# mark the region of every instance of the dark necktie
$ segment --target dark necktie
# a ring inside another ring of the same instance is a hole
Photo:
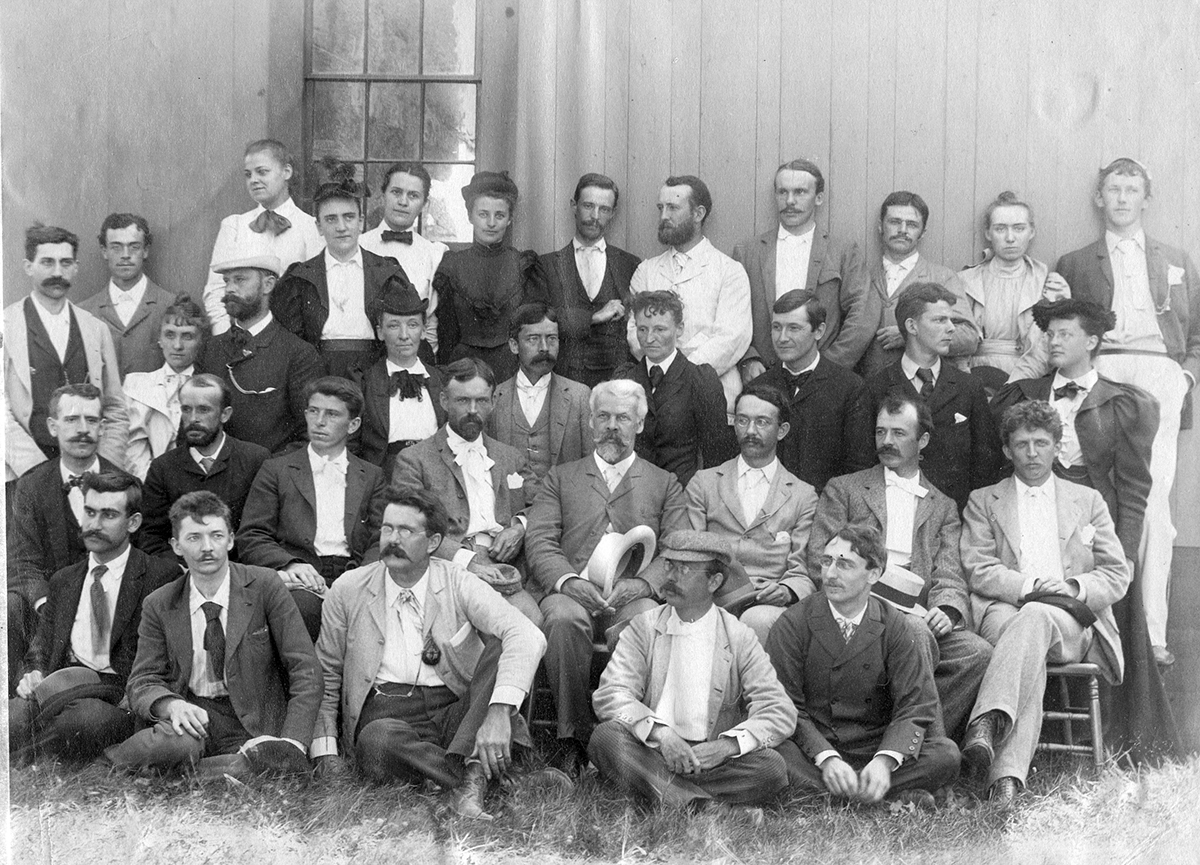
[[[102,583],[102,579],[109,569],[104,565],[97,565],[92,571],[93,580],[90,591],[92,610],[91,631],[93,656],[99,656],[108,652],[111,623],[105,589]]]
[[[234,348],[241,351],[247,348],[251,338],[249,332],[235,324],[230,326],[230,341]]]
[[[382,237],[383,242],[398,242],[402,244],[409,245],[413,244],[413,232],[410,230],[401,231],[383,230]]]
[[[69,494],[72,489],[77,487],[81,487],[83,480],[82,475],[72,475],[68,480],[63,482],[62,489],[64,494]]]
[[[922,383],[919,392],[920,396],[927,399],[932,393],[934,389],[934,377],[931,369],[923,368],[918,368],[916,372],[916,376]]]
[[[225,651],[225,634],[220,621],[221,605],[214,602],[206,602],[201,605],[207,621],[202,644],[208,656],[210,676],[216,681],[224,681]]]
[[[211,457],[201,457],[200,461],[200,465],[205,475],[209,474],[215,462],[215,458]]]
[[[651,388],[652,391],[656,390],[661,383],[665,375],[661,367],[657,365],[654,365],[650,367],[648,375]]]
[[[786,375],[791,387],[791,395],[795,396],[811,376],[812,371],[807,371],[796,374],[791,373],[785,370]]]
[[[1062,386],[1054,389],[1053,392],[1054,399],[1073,399],[1081,392],[1086,390],[1075,381],[1071,380]]]
[[[265,233],[276,236],[286,232],[291,226],[290,221],[276,212],[269,210],[265,210],[249,224],[250,230],[260,234]]]
[[[389,396],[395,396],[398,392],[401,399],[421,399],[423,385],[426,380],[425,376],[415,375],[406,370],[401,370],[390,375]]]

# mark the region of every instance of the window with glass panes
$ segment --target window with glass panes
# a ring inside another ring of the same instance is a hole
[[[422,162],[433,178],[429,204],[419,229],[430,240],[470,242],[472,234],[460,191],[475,171],[477,105],[480,86],[478,0],[309,0],[305,103],[307,159],[319,177],[321,161],[326,155],[356,164],[371,193],[366,227],[377,225],[381,218],[381,185],[385,168],[394,161]]]

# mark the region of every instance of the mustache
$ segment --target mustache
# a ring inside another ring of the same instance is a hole
[[[81,443],[92,444],[96,443],[97,439],[87,433],[80,433],[68,440],[73,443]]]
[[[61,286],[66,288],[70,287],[71,283],[63,277],[53,276],[44,280],[41,284],[43,287],[52,286]]]
[[[402,546],[393,542],[385,545],[381,548],[380,553],[381,558],[389,556],[393,556],[399,558],[408,558],[407,553]]]
[[[554,364],[558,358],[547,351],[542,351],[532,358],[531,363],[537,364],[538,363],[545,363]]]
[[[619,431],[607,431],[602,434],[598,442],[599,444],[612,443],[624,446],[627,443]]]
[[[104,539],[105,535],[98,530],[89,530],[81,533],[81,539],[96,538]]]
[[[889,445],[884,445],[877,448],[876,451],[877,456],[888,455],[900,456],[900,452],[895,446]]]

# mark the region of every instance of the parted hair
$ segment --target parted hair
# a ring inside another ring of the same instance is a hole
[[[779,173],[785,170],[799,171],[808,173],[813,176],[816,181],[816,185],[815,194],[821,194],[825,188],[825,180],[821,171],[812,161],[800,158],[791,160],[780,165],[775,172],[776,178]]]
[[[491,366],[482,360],[472,357],[467,357],[457,360],[445,367],[444,371],[447,378],[447,384],[451,381],[463,383],[468,382],[476,378],[481,378],[494,390],[496,383],[496,376]]]
[[[521,327],[539,324],[544,320],[548,320],[557,324],[559,320],[557,309],[541,301],[522,304],[514,313],[509,327],[509,339],[519,340]]]
[[[267,138],[248,142],[243,155],[248,156],[254,153],[267,152],[278,162],[285,167],[294,167],[294,160],[290,151],[283,143],[275,139]]]
[[[431,491],[416,486],[392,483],[385,491],[384,500],[384,507],[393,505],[410,507],[420,512],[424,518],[427,536],[435,534],[446,535],[449,518],[445,508],[439,497]]]
[[[713,203],[711,193],[704,181],[693,175],[680,175],[678,176],[669,176],[664,182],[664,186],[670,187],[679,186],[688,186],[690,190],[689,197],[689,203],[692,208],[705,207],[705,215],[701,221],[702,225],[713,212]]]
[[[648,404],[645,391],[641,384],[631,379],[613,379],[599,383],[593,388],[589,401],[589,409],[594,415],[601,395],[611,395],[620,398],[631,398],[635,400],[639,421],[645,418],[648,412]]]
[[[815,294],[806,290],[798,289],[793,289],[780,296],[772,306],[772,312],[776,314],[787,314],[804,306],[808,323],[813,330],[825,323],[827,319],[827,311]]]
[[[103,396],[101,390],[89,382],[81,382],[64,385],[53,391],[48,401],[47,413],[49,417],[56,418],[59,406],[63,397],[70,396],[88,400],[95,400],[101,402],[101,409],[103,413]]]
[[[1113,173],[1125,176],[1141,176],[1144,181],[1146,198],[1152,197],[1151,184],[1151,178],[1147,167],[1141,162],[1130,157],[1119,157],[1100,169],[1098,173],[1096,188],[1097,192],[1101,191],[1106,180]]]
[[[1022,200],[1012,191],[1003,191],[986,207],[983,217],[983,230],[990,230],[993,213],[996,209],[1003,206],[1019,206],[1024,208],[1028,215],[1028,221],[1031,226],[1035,225],[1034,211],[1030,204]]]
[[[103,220],[99,233],[99,245],[104,248],[107,244],[107,231],[112,230],[117,230],[134,226],[138,228],[142,233],[146,247],[152,246],[152,237],[148,222],[144,217],[131,213],[111,213]]]
[[[223,378],[210,373],[199,373],[194,375],[184,383],[180,389],[187,388],[198,388],[202,389],[217,388],[220,393],[220,406],[222,410],[232,405],[230,389]]]
[[[1039,400],[1031,400],[1016,404],[1005,411],[1001,419],[1000,428],[1001,441],[1007,446],[1012,434],[1019,430],[1044,430],[1051,434],[1055,442],[1061,441],[1063,429],[1062,420],[1056,409],[1047,402]]]
[[[944,302],[953,307],[958,297],[939,283],[927,282],[913,284],[901,293],[895,308],[896,321],[901,334],[906,342],[909,337],[906,324],[909,320],[919,318],[928,307],[940,302]]]
[[[881,223],[886,217],[888,208],[894,206],[911,206],[919,212],[922,222],[922,230],[927,225],[929,216],[929,207],[920,195],[909,191],[901,190],[890,193],[883,201],[880,208],[880,219]]]
[[[324,376],[308,382],[304,391],[304,401],[306,406],[313,396],[318,394],[340,400],[345,404],[351,419],[360,417],[363,409],[365,399],[361,388],[356,384],[348,379],[338,376]]]
[[[67,229],[55,226],[47,226],[41,223],[35,223],[26,229],[25,236],[25,259],[31,262],[35,260],[38,246],[46,244],[70,243],[73,255],[77,255],[79,242],[77,235]]]
[[[742,399],[749,396],[757,398],[774,406],[777,411],[779,425],[790,422],[790,411],[789,402],[783,391],[776,386],[766,382],[752,381],[745,386],[735,399],[734,409],[735,415]]]
[[[397,173],[405,173],[413,176],[421,180],[425,198],[428,199],[431,189],[431,176],[426,168],[418,162],[401,161],[393,163],[385,169],[380,187],[380,193],[386,193],[393,175]]]
[[[619,200],[619,189],[617,184],[612,178],[600,173],[590,172],[582,175],[579,179],[572,198],[573,203],[577,201],[585,188],[593,187],[608,190],[614,192],[614,210]]]
[[[173,537],[178,538],[180,527],[184,519],[190,517],[198,523],[209,517],[219,517],[223,519],[229,532],[233,530],[231,509],[222,499],[210,490],[196,490],[184,494],[170,507],[169,514]]]
[[[902,413],[906,406],[912,406],[916,412],[918,423],[918,438],[925,434],[932,434],[935,428],[931,411],[926,401],[920,397],[910,394],[898,389],[894,389],[885,394],[881,401],[877,416],[881,414],[896,415]]]
[[[844,527],[834,534],[833,539],[840,539],[848,542],[852,551],[864,559],[868,569],[884,570],[887,565],[887,550],[883,535],[879,530],[873,526],[862,524],[851,524]]]
[[[85,498],[89,490],[102,493],[125,492],[125,516],[131,516],[141,512],[142,496],[142,483],[138,478],[122,470],[114,469],[98,472],[86,472],[82,475],[80,488]]]
[[[638,314],[659,315],[669,312],[677,326],[683,324],[684,316],[684,305],[682,300],[675,292],[667,290],[656,290],[637,293],[632,297],[631,310],[634,316]]]

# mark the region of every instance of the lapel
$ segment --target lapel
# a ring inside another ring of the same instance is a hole
[[[55,624],[55,635],[63,640],[66,646],[70,648],[71,633],[82,596],[83,588],[87,580],[90,561],[90,556],[76,566],[67,585],[63,604],[58,606],[58,620]],[[121,601],[125,594],[125,586],[129,576],[130,568],[127,564],[126,573],[118,599],[117,610],[111,630],[113,642],[120,631]]]
[[[141,596],[141,582],[145,572],[146,558],[138,549],[132,547],[126,566],[118,596],[110,632],[110,649],[124,632],[125,628],[130,624],[137,601]]]
[[[29,342],[55,358],[59,357],[52,343],[39,315],[32,305],[36,303],[31,296],[26,298],[25,316],[29,335]],[[26,363],[26,376],[28,379],[28,363]],[[26,385],[29,386],[29,381],[25,380]]]
[[[778,239],[778,227],[773,231],[767,232],[759,238],[763,246],[761,253],[760,265],[762,277],[762,283],[766,290],[767,299],[774,299],[776,287],[776,258]]]
[[[935,415],[944,406],[959,395],[960,377],[965,374],[959,372],[947,359],[943,357],[941,367],[931,395],[928,401],[930,410]]]
[[[19,311],[12,306],[6,311],[4,327],[6,355],[13,360],[12,367],[26,392],[31,392],[31,370],[28,358],[29,341],[33,328],[25,325],[28,320],[27,314],[37,315],[31,308],[27,310],[26,305],[35,302],[27,296]],[[23,318],[26,320],[18,322],[17,318]]]
[[[309,269],[310,273],[306,275],[316,288],[319,300],[326,313],[330,310],[329,294],[324,255],[324,250],[314,259],[310,259],[310,263],[316,261]],[[364,285],[366,280],[365,267],[365,255],[364,258]]]
[[[249,590],[255,577],[236,563],[229,563],[230,596],[226,627],[226,669],[246,632],[251,618],[251,612],[254,602]],[[188,629],[190,635],[190,625]]]
[[[160,387],[161,377],[161,368],[141,377],[130,379],[126,377],[125,388],[126,396],[130,399],[136,399],[154,411],[169,418],[169,409],[167,404],[162,398],[164,394],[164,388]]]
[[[438,452],[445,466],[450,472],[465,497],[466,495],[465,479],[460,466],[455,461],[455,455],[448,445],[448,438],[445,424],[443,424],[434,437]]]
[[[107,283],[97,294],[98,301],[94,315],[121,334],[125,333],[127,329],[122,323],[111,300]],[[149,285],[142,301],[131,320],[131,326],[144,305],[146,296],[149,292]]]
[[[916,548],[915,539],[923,523],[931,516],[933,509],[933,486],[925,474],[918,472],[918,480],[927,491],[925,497],[917,499],[913,524],[914,552]]]
[[[366,464],[351,454],[347,454],[348,462],[344,506],[344,525],[345,537],[353,555],[355,532],[359,522],[358,517],[359,509],[366,499],[367,494],[366,469]]]
[[[573,242],[569,242],[566,246],[558,252],[555,258],[564,297],[572,294],[581,305],[589,305],[593,302],[588,297],[575,263]],[[606,278],[608,269],[610,268],[606,267]]]
[[[737,480],[737,461],[735,459],[717,468],[717,478],[718,498],[730,513],[738,524],[745,530],[750,528],[745,522],[744,511],[740,498]],[[781,475],[781,471],[778,467],[771,486],[773,492]]]
[[[768,493],[763,505],[761,511],[746,529],[752,529],[766,521],[785,505],[791,497],[791,485],[789,481],[785,486],[784,477],[785,469],[781,462],[776,467],[775,474],[770,483]]]
[[[381,358],[369,369],[365,379],[364,398],[370,401],[371,411],[380,421],[384,429],[388,429],[390,422],[389,392],[390,388],[390,381],[386,364],[386,358]],[[383,438],[387,439],[387,432]]]
[[[664,404],[683,388],[684,382],[688,372],[687,367],[692,366],[682,352],[678,352],[669,369],[665,372],[664,376],[657,389],[650,396],[650,400],[659,405]],[[645,361],[638,361],[645,370]]]
[[[1114,278],[1111,261],[1108,253],[1106,236],[1102,234],[1101,238],[1096,244],[1096,253],[1100,270],[1108,285],[1110,298],[1111,303],[1111,295],[1114,288]]]
[[[516,424],[516,412],[521,411],[519,400],[517,396],[517,382],[515,376],[500,385],[497,393],[495,407],[492,416],[495,420],[494,426],[496,437],[503,441],[511,441]]]
[[[387,260],[359,246],[363,257],[363,275],[364,307],[369,313],[373,306],[379,289],[394,270],[399,270],[400,268],[388,265]]]
[[[805,289],[811,291],[819,284],[819,276],[823,261],[828,251],[828,233],[814,226],[810,257],[806,279]]]
[[[1019,563],[1019,553],[1021,546],[1021,537],[1017,504],[1015,481],[1010,477],[1004,479],[992,489],[993,504],[991,516],[1009,549],[1011,566],[1016,567]]]
[[[792,398],[793,405],[807,399],[821,389],[821,381],[827,378],[830,371],[829,362],[824,357],[820,357],[817,365]],[[790,389],[786,384],[789,374],[780,361],[781,379],[785,384],[785,391]]]
[[[732,661],[732,653],[728,634],[721,608],[715,608],[718,619],[716,631],[709,691],[708,713],[709,737],[711,738],[715,732],[714,727],[718,721],[721,707],[725,699],[725,694],[729,680],[729,672]]]
[[[878,641],[884,630],[881,618],[880,602],[869,598],[865,612],[861,621],[855,630],[849,642],[843,640],[840,630],[830,616],[837,639],[842,642],[842,651],[838,658],[838,663],[843,663],[856,656],[869,648]]]
[[[548,373],[551,377],[547,395],[549,414],[549,438],[550,464],[557,464],[565,433],[569,408],[569,396],[560,376],[554,373]]]
[[[505,467],[497,457],[497,441],[485,433],[481,433],[484,446],[488,457],[493,462],[489,471],[494,497],[494,517],[497,522],[506,528],[512,516],[507,482],[505,474]]]
[[[429,576],[429,584],[427,590],[423,615],[423,631],[425,635],[431,634],[435,623],[444,610],[448,607],[447,585],[441,569],[430,568],[428,572]]]
[[[632,491],[642,476],[644,461],[641,457],[636,457],[630,467],[614,491],[609,495],[607,485],[602,476],[599,479],[599,484],[603,488],[606,500],[611,504]]]
[[[842,654],[849,648],[842,635],[841,631],[833,617],[827,597],[821,595],[821,601],[810,605],[807,614],[809,618],[810,631],[829,657],[835,661],[841,658]],[[868,618],[864,616],[863,624]],[[859,637],[856,631],[855,638]]]
[[[1068,556],[1068,544],[1072,535],[1079,526],[1080,520],[1079,508],[1075,496],[1067,483],[1053,476],[1051,480],[1055,485],[1056,508],[1059,532],[1060,553],[1065,571],[1069,568],[1071,560]]]
[[[886,539],[887,525],[886,486],[883,465],[877,464],[871,471],[864,483],[864,501],[879,522],[880,528]]]
[[[1156,311],[1167,309],[1169,302],[1169,288],[1167,275],[1168,263],[1159,244],[1147,237],[1146,242],[1146,259],[1148,283],[1155,306]]]
[[[591,478],[593,491],[599,496],[602,505],[600,510],[603,517],[604,505],[609,501],[610,493],[606,482],[596,463],[596,458],[593,454],[585,458],[584,473]],[[638,462],[635,458],[634,465]]]
[[[660,610],[655,627],[656,633],[650,665],[650,677],[649,688],[647,692],[656,703],[663,693],[665,681],[669,666],[671,640],[666,632],[670,614],[672,608],[664,605]]]
[[[147,284],[143,296],[130,320],[128,325],[122,328],[123,332],[127,333],[150,315],[154,306],[158,304],[157,291],[157,286],[147,279]],[[120,326],[118,318],[118,328]]]
[[[168,645],[167,654],[168,659],[174,659],[174,665],[178,670],[182,687],[186,688],[190,679],[192,667],[192,636],[189,606],[191,583],[190,572],[178,580],[178,591],[165,611],[164,620],[165,639]],[[230,578],[232,582],[232,564],[231,564]],[[233,595],[231,582],[231,604]],[[229,617],[232,622],[232,610]]]
[[[386,635],[387,605],[385,582],[388,578],[386,567],[379,563],[373,567],[378,567],[380,573],[367,581],[365,589],[369,597],[365,606],[377,632],[377,641],[367,640],[367,646],[374,642],[378,645]],[[433,575],[431,570],[430,578],[432,588]],[[431,590],[426,598],[433,596]],[[377,672],[377,668],[371,672]]]
[[[307,446],[293,452],[286,464],[292,481],[304,500],[308,503],[315,522],[316,508],[316,491]],[[349,488],[349,476],[347,482],[347,501],[350,501]]]

